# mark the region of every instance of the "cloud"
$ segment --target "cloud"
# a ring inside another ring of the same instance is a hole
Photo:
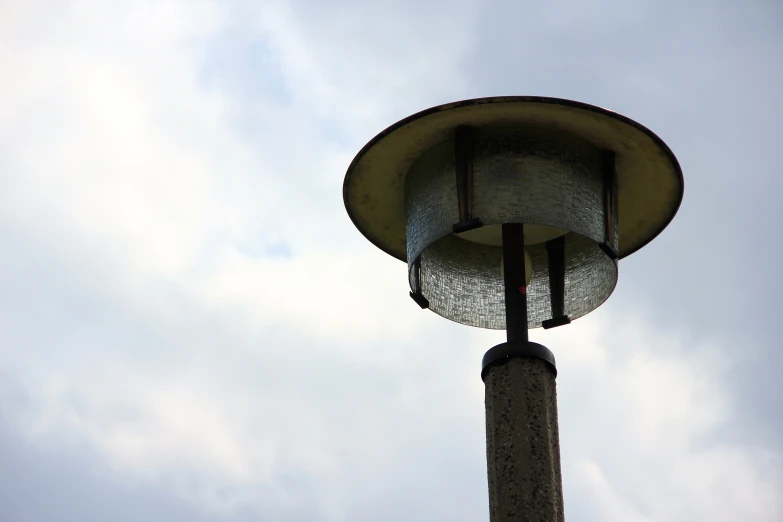
[[[750,515],[755,520],[776,520],[783,511],[777,492],[783,483],[783,476],[778,471],[782,453],[741,443],[726,436],[726,431],[739,421],[739,407],[722,383],[735,368],[721,341],[705,339],[693,347],[686,334],[670,332],[664,336],[642,317],[629,312],[615,315],[611,322],[579,320],[571,331],[556,332],[546,337],[560,360],[558,375],[561,433],[566,492],[571,485],[571,514],[576,503],[580,513],[586,513],[598,520],[689,520],[695,518],[730,521]],[[576,354],[584,350],[593,355],[581,358]]]
[[[485,47],[493,32],[486,21],[518,20],[467,1],[444,6],[381,2],[289,3],[136,2],[132,5],[87,2],[66,6],[32,2],[10,6],[0,22],[0,66],[13,80],[0,85],[0,339],[0,433],[9,466],[0,467],[4,496],[0,513],[7,520],[109,519],[230,520],[466,520],[487,519],[483,411],[479,363],[482,352],[503,339],[501,333],[473,331],[421,311],[408,299],[404,265],[373,249],[352,227],[339,200],[342,175],[353,154],[374,134],[400,117],[433,104],[504,87],[525,94],[547,70],[529,48],[524,61],[515,61],[514,47]],[[725,381],[737,373],[738,361],[728,340],[655,320],[666,303],[645,293],[631,307],[610,304],[567,328],[534,335],[558,355],[562,441],[567,511],[586,520],[779,520],[780,451],[730,436],[744,408]],[[627,84],[665,99],[673,90],[657,71],[639,66]],[[547,10],[541,32],[573,30],[581,17]],[[650,12],[624,7],[620,19],[641,28]],[[71,492],[52,496],[59,510],[29,500],[37,490]],[[572,82],[560,91],[589,98],[606,82],[581,87]],[[625,306],[638,284],[622,283],[616,299]],[[649,262],[667,266],[666,253]]]

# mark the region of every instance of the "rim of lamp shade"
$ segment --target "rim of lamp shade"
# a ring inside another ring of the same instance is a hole
[[[432,147],[450,138],[457,126],[531,126],[557,130],[576,136],[598,147],[615,152],[617,180],[619,223],[619,258],[626,257],[652,241],[671,221],[679,209],[684,193],[684,181],[680,165],[670,148],[653,132],[633,120],[604,108],[565,99],[533,96],[509,96],[471,99],[437,106],[417,113],[395,123],[377,135],[361,149],[348,168],[343,184],[343,196],[346,209],[353,223],[366,238],[385,252],[403,261],[407,261],[405,190],[405,179],[413,162]]]

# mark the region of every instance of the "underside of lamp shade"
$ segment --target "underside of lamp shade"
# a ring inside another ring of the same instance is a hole
[[[528,327],[534,328],[559,314],[575,319],[592,311],[610,297],[617,280],[618,231],[616,201],[609,201],[613,196],[614,164],[607,161],[608,152],[566,132],[532,126],[475,126],[470,129],[470,213],[473,223],[467,230],[455,226],[464,220],[464,201],[461,206],[458,184],[459,145],[452,136],[424,152],[411,166],[405,181],[407,255],[411,290],[425,299],[431,310],[451,320],[473,326],[496,329],[505,329],[504,285],[501,270],[502,246],[500,230],[503,223],[525,223],[525,243],[532,265],[531,281],[527,286]],[[559,252],[565,275],[560,291],[552,285],[553,251]],[[552,288],[562,292],[562,310],[553,311]],[[561,242],[560,250],[548,248],[555,241]]]

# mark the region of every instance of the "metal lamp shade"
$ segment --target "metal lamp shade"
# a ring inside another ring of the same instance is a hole
[[[498,329],[506,328],[501,233],[501,224],[524,223],[525,248],[533,268],[527,289],[528,328],[562,325],[595,309],[609,297],[617,282],[617,260],[648,244],[671,220],[679,207],[683,191],[682,173],[673,154],[659,138],[637,123],[607,110],[566,100],[531,97],[473,99],[433,108],[401,121],[376,137],[356,156],[346,175],[343,194],[348,212],[360,231],[383,250],[408,262],[411,294],[418,303],[449,319],[473,326]]]

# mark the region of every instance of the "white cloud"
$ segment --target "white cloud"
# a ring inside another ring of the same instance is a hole
[[[640,513],[624,499],[618,493],[606,477],[600,466],[596,462],[587,459],[574,463],[571,468],[575,473],[576,483],[592,497],[591,506],[597,520],[602,520],[608,522],[651,522],[654,518],[649,518]]]
[[[231,517],[245,509],[281,520],[307,505],[325,520],[474,519],[486,517],[480,356],[503,336],[455,326],[417,308],[407,297],[405,266],[368,246],[352,228],[339,200],[342,175],[354,151],[384,126],[414,110],[458,97],[472,80],[460,67],[474,40],[476,5],[429,6],[373,3],[231,5],[205,2],[79,3],[66,7],[29,2],[11,5],[0,20],[0,68],[15,80],[0,85],[0,241],[0,369],[11,377],[0,382],[2,412],[19,437],[64,453],[85,444],[99,456],[103,472],[118,483],[141,481],[207,510]],[[710,339],[691,352],[682,336],[663,333],[642,319],[614,329],[598,313],[567,328],[535,335],[556,351],[559,363],[567,502],[607,520],[775,519],[781,480],[763,461],[781,458],[720,439],[737,406],[719,384],[730,363],[715,355],[726,348]],[[240,70],[234,81],[252,83],[256,76],[284,85],[288,101],[259,97],[230,82],[206,77],[213,47],[226,40],[261,43],[272,55],[264,70]],[[291,256],[268,253],[283,242]]]
[[[783,476],[769,464],[780,461],[783,455],[744,445],[723,435],[736,421],[738,405],[733,403],[729,388],[721,385],[732,366],[720,341],[703,339],[693,346],[686,335],[674,332],[663,334],[639,316],[615,312],[614,316],[583,319],[546,337],[558,357],[563,459],[566,484],[574,498],[586,503],[596,520],[681,521],[699,519],[730,521],[749,517],[755,520],[778,520],[783,504],[775,493],[783,484]],[[591,353],[602,353],[600,358],[571,357],[584,349]]]
[[[459,0],[450,4],[446,10],[443,5],[411,2],[334,2],[329,4],[272,1],[263,3],[252,20],[267,38],[270,46],[278,53],[286,84],[299,103],[315,111],[319,116],[357,127],[365,132],[377,132],[392,123],[389,119],[406,117],[409,112],[426,108],[435,97],[446,101],[465,88],[467,80],[460,70],[460,60],[472,45],[476,15],[481,7],[477,2]]]

